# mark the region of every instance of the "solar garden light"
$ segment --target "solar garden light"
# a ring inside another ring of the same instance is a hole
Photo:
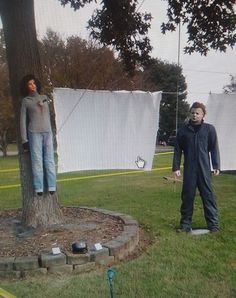
[[[110,293],[110,298],[114,298],[113,287],[113,280],[116,274],[116,271],[113,269],[111,268],[107,270],[107,275],[109,287]]]

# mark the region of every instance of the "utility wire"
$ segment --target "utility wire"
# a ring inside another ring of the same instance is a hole
[[[186,69],[183,68],[184,71],[186,72],[190,71],[188,72],[196,72],[209,73],[222,74],[226,74],[230,75],[233,73],[227,72],[214,71],[204,70]]]
[[[67,122],[69,118],[70,118],[72,114],[75,110],[78,105],[81,101],[83,97],[93,82],[95,78],[95,77],[94,75],[93,79],[92,79],[87,87],[83,92],[76,102],[71,110],[68,114],[67,116],[60,127],[59,129],[58,127],[57,134],[60,133],[60,132],[64,126]]]
[[[136,11],[137,13],[139,11],[146,0],[143,0],[139,6]]]

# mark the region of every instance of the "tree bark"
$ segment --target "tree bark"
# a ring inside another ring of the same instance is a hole
[[[31,163],[30,157],[29,153],[24,153],[22,149],[19,124],[20,120],[20,109],[21,105],[19,87],[20,82],[24,75],[32,73],[42,81],[42,72],[36,34],[34,10],[34,0],[0,0],[0,13],[2,18],[3,28],[6,45],[6,50],[9,72],[9,78],[14,109],[17,132],[17,139],[19,154],[20,173],[22,190],[22,223],[26,226],[39,227],[45,227],[62,222],[62,216],[58,201],[57,192],[53,195],[46,194],[42,197],[35,196],[33,189]]]

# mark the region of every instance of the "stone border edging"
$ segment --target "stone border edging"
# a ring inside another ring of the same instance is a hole
[[[139,227],[138,222],[129,215],[104,209],[85,207],[77,207],[80,209],[87,209],[96,212],[115,217],[122,221],[124,225],[124,230],[119,236],[102,244],[103,248],[97,251],[90,250],[85,254],[75,254],[68,252],[55,255],[51,253],[43,253],[38,256],[16,257],[0,257],[0,278],[22,278],[41,275],[54,274],[63,275],[69,273],[78,273],[90,271],[98,266],[109,266],[115,261],[119,261],[130,255],[139,243]]]

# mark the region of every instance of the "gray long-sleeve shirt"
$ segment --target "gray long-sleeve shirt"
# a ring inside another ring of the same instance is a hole
[[[50,132],[51,130],[50,114],[48,102],[47,97],[46,95],[41,95],[37,93],[33,93],[26,97],[22,100],[20,120],[20,126],[22,143],[24,143],[28,141],[27,134],[27,130],[38,133],[41,132]]]

